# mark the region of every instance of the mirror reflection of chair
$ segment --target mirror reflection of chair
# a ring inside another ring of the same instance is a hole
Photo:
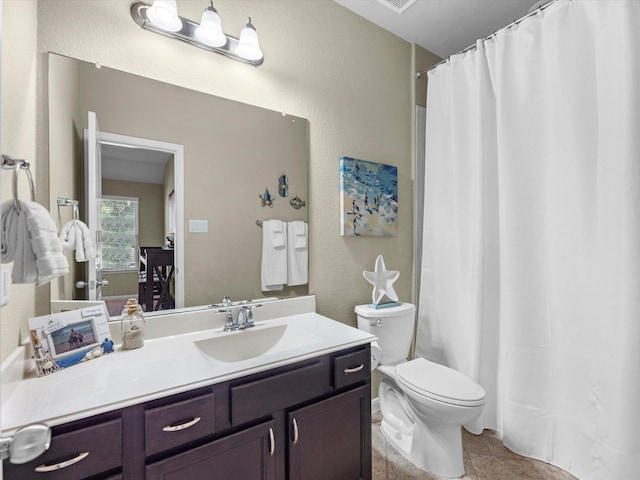
[[[154,311],[171,309],[175,308],[175,301],[171,291],[171,283],[174,272],[174,250],[162,247],[140,247],[140,253],[139,290],[139,303],[142,307],[144,311]]]

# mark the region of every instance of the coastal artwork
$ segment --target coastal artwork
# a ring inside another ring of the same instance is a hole
[[[398,206],[397,167],[348,157],[340,157],[340,235],[345,236],[378,236],[389,237],[396,235]]]

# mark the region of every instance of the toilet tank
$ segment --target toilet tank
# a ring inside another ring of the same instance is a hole
[[[413,335],[415,320],[415,305],[403,302],[400,306],[377,309],[371,308],[367,305],[359,305],[355,307],[358,321],[358,328],[374,335],[378,338],[377,343],[381,350],[380,364],[387,364],[396,363],[407,359]]]

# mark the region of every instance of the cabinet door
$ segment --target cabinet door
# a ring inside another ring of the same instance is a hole
[[[290,438],[289,443],[289,480],[371,480],[371,459],[370,384],[358,388],[289,413]]]
[[[204,445],[155,463],[146,467],[146,480],[227,480],[232,479],[275,480],[276,457],[275,452],[275,421],[271,420]]]

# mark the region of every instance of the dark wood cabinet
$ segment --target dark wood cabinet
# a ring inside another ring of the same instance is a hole
[[[4,462],[4,479],[72,480],[223,480],[232,479],[263,480],[371,480],[370,371],[370,348],[367,344],[285,366],[174,395],[54,427],[51,448],[35,461],[20,466]],[[36,468],[45,466],[45,473],[37,473]]]
[[[230,435],[147,466],[145,480],[195,480],[199,479],[216,480],[227,480],[232,478],[252,480],[276,480],[275,431],[275,421],[272,420]]]
[[[290,428],[289,457],[289,480],[358,480],[371,478],[371,440],[370,407],[370,387],[366,385],[290,412],[288,416]]]

